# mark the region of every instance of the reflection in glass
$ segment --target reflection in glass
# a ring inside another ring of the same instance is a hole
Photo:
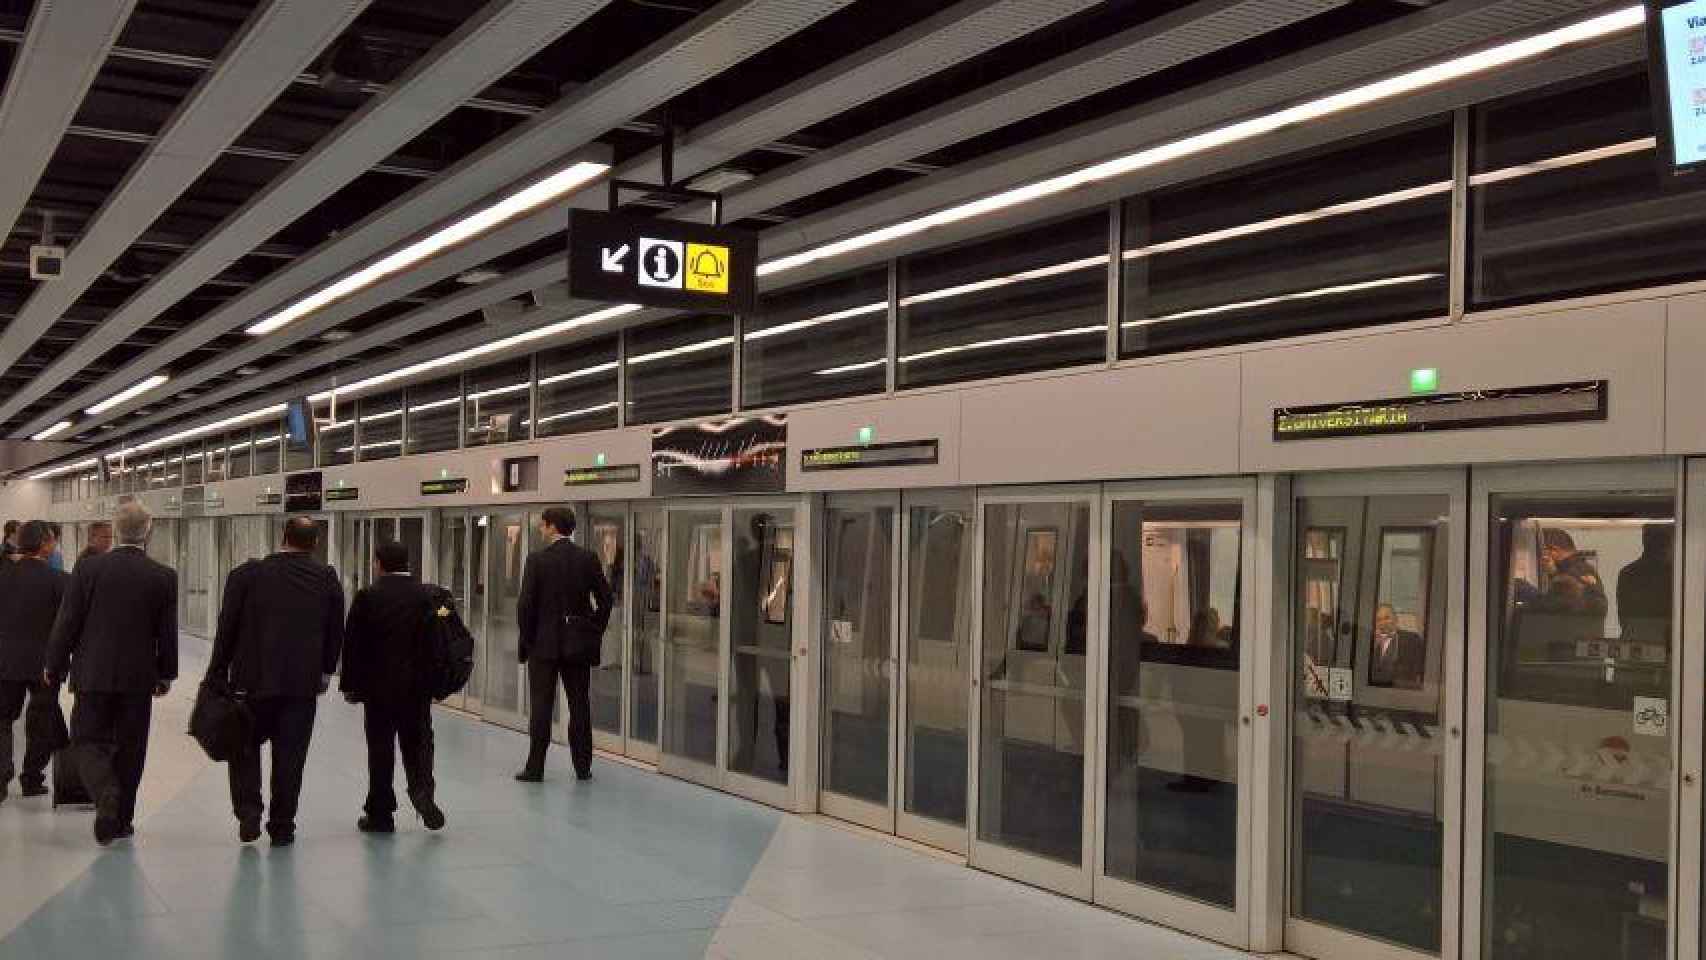
[[[906,783],[904,811],[961,826],[967,817],[969,690],[975,554],[972,537],[973,510],[969,495],[960,506],[912,506],[909,511],[909,608],[907,612],[907,725],[905,745]]]
[[[538,420],[534,427],[536,437],[556,436],[613,428],[617,425],[617,336],[588,342],[572,344],[541,353],[538,358]]]
[[[492,615],[489,609],[491,570],[488,560],[492,517],[485,515],[474,516],[470,533],[468,565],[471,578],[469,597],[468,625],[475,638],[474,659],[467,690],[467,708],[478,711],[483,703],[488,658],[487,639]]]
[[[616,735],[621,733],[623,674],[622,650],[626,611],[625,543],[627,515],[621,507],[600,504],[583,513],[583,521],[577,537],[597,557],[614,592],[614,605],[609,624],[603,636],[600,666],[592,671],[590,689],[591,716],[594,729]]]
[[[415,454],[453,450],[458,448],[461,410],[461,377],[452,377],[410,386],[407,390],[406,439],[407,453]]]
[[[466,516],[446,513],[441,515],[435,537],[437,552],[436,568],[437,584],[450,593],[456,610],[471,630],[476,630],[477,616],[468,603],[467,539],[468,520]],[[466,701],[466,691],[448,698],[446,703],[452,706],[463,707]]]
[[[1113,505],[1110,563],[1107,810],[1104,861],[1107,875],[1231,908],[1234,902],[1237,870],[1238,744],[1237,721],[1240,692],[1237,621],[1241,587],[1241,506],[1237,504],[1147,504],[1125,501]]]
[[[730,770],[783,784],[788,781],[791,676],[794,531],[792,509],[744,509],[734,511],[735,542],[730,597],[731,655],[729,682]]]
[[[665,674],[663,752],[714,767],[717,761],[717,710],[723,579],[723,530],[720,511],[669,512],[668,636],[664,650]]]
[[[1443,496],[1396,496],[1371,498],[1312,498],[1299,502],[1294,646],[1298,679],[1293,694],[1292,915],[1430,954],[1441,946],[1444,822],[1442,713],[1444,705],[1443,666],[1448,595],[1433,586],[1446,576],[1449,499]]]
[[[360,439],[358,455],[361,461],[370,461],[396,458],[402,454],[404,415],[402,390],[360,398],[358,402],[358,414]]]
[[[1667,494],[1534,499],[1496,497],[1494,501],[1489,615],[1484,930],[1488,960],[1619,958],[1654,960],[1666,956],[1668,935],[1671,780],[1669,715],[1673,656],[1671,593],[1674,558],[1674,500]]]
[[[524,564],[528,549],[528,520],[524,514],[501,514],[491,517],[491,540],[488,547],[489,571],[487,581],[493,591],[488,608],[487,648],[489,660],[486,689],[483,705],[486,710],[514,720],[523,716],[519,658],[519,629],[516,617]]]
[[[1090,507],[1082,502],[993,503],[985,509],[984,594],[978,833],[982,840],[1062,862],[1083,862],[1086,639],[1088,620]],[[1037,636],[1050,638],[1037,650]]]
[[[634,559],[632,564],[629,613],[633,621],[629,740],[655,745],[658,740],[658,709],[659,681],[657,670],[662,658],[661,604],[664,513],[656,507],[637,507],[634,513]]]
[[[636,424],[702,417],[724,413],[731,409],[733,372],[733,322],[726,316],[689,316],[628,329],[623,335],[626,339],[627,423]]]
[[[889,797],[888,775],[890,732],[891,581],[894,509],[883,507],[830,508],[826,513],[827,568],[825,578],[823,645],[824,655],[822,759],[823,789],[886,807]]]
[[[888,269],[878,268],[762,295],[757,312],[744,323],[742,366],[744,406],[751,409],[881,392],[887,381]]]
[[[462,428],[465,446],[488,445],[528,439],[531,419],[532,365],[528,357],[469,371],[464,378],[466,393],[463,399]]]

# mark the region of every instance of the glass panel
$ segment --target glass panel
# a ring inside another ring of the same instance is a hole
[[[1645,69],[1636,68],[1521,95],[1475,109],[1471,204],[1471,304],[1491,306],[1694,279],[1706,274],[1706,205],[1699,184],[1689,190],[1670,191],[1656,173],[1649,81]]]
[[[617,337],[612,336],[583,344],[576,344],[541,353],[538,358],[539,372],[539,417],[534,432],[538,438],[614,428],[617,424],[618,388]]]
[[[254,440],[267,438],[270,427],[264,424],[254,430],[246,428],[227,435],[227,475],[232,479],[246,478],[254,474],[255,445]]]
[[[436,582],[450,593],[458,612],[471,630],[477,630],[478,612],[469,606],[468,559],[468,539],[469,517],[441,513],[436,534]],[[461,692],[445,701],[453,706],[465,706],[466,694]]]
[[[1109,237],[1106,212],[1098,212],[909,258],[899,263],[898,384],[906,388],[1099,362],[1106,356]]]
[[[1239,605],[1241,586],[1241,505],[1237,503],[1191,504],[1146,504],[1127,501],[1113,505],[1110,568],[1107,778],[1104,863],[1106,875],[1231,908],[1236,895],[1238,822]]]
[[[824,660],[822,739],[822,789],[887,807],[889,798],[890,717],[892,665],[891,595],[895,511],[890,507],[830,508],[826,513],[827,567],[825,582],[823,642]]]
[[[169,567],[176,569],[180,562],[177,552],[177,521],[172,519],[155,518],[150,536],[146,544],[145,551],[148,556]]]
[[[907,633],[907,726],[905,742],[906,784],[903,810],[913,814],[958,825],[966,824],[969,751],[970,672],[975,556],[973,545],[973,509],[969,495],[962,506],[910,506]]]
[[[629,740],[650,744],[657,744],[659,681],[657,670],[662,658],[661,604],[664,513],[657,508],[636,508],[634,515],[634,558],[631,575],[630,608],[634,622],[631,671]]]
[[[321,466],[346,465],[354,462],[354,425],[355,405],[353,401],[343,401],[334,408],[316,408],[318,458],[317,463]]]
[[[461,382],[459,377],[453,377],[411,386],[407,390],[408,409],[407,416],[407,452],[411,454],[438,452],[457,449],[459,428]]]
[[[203,444],[199,441],[186,447],[183,454],[183,485],[197,485],[204,482],[206,460]]]
[[[474,446],[528,439],[532,384],[531,358],[524,358],[470,371],[466,377],[466,394],[464,406],[465,445]]]
[[[627,330],[628,423],[637,424],[710,416],[729,411],[732,399],[732,322],[728,317],[694,316]]]
[[[668,638],[665,653],[665,716],[662,751],[705,765],[716,765],[723,574],[723,527],[719,511],[670,512],[669,516]]]
[[[394,530],[390,535],[402,543],[408,553],[409,561],[409,570],[416,583],[421,581],[424,569],[425,550],[424,535],[425,521],[419,517],[403,517],[396,521]]]
[[[1484,929],[1488,960],[1619,958],[1657,960],[1666,956],[1668,939],[1671,779],[1669,716],[1673,655],[1671,592],[1675,548],[1673,499],[1668,495],[1553,498],[1494,497],[1489,614]],[[1615,592],[1604,576],[1614,570]]]
[[[522,714],[519,656],[519,630],[516,618],[516,606],[519,599],[523,568],[528,548],[528,522],[525,514],[507,513],[492,517],[493,528],[489,556],[490,566],[487,581],[492,590],[487,612],[487,648],[489,661],[483,705],[488,710],[517,717]]]
[[[1441,950],[1445,795],[1441,728],[1449,583],[1449,498],[1443,496],[1313,498],[1299,502],[1295,639],[1297,683],[1292,696],[1293,795],[1291,909],[1294,916],[1428,953]]]
[[[982,840],[1071,864],[1083,862],[1084,793],[1090,508],[1083,501],[992,504],[985,509],[984,595],[978,834]]]
[[[403,392],[399,390],[362,398],[359,402],[360,434],[360,459],[364,461],[392,459],[401,455],[403,427]]]
[[[468,625],[475,638],[474,659],[467,690],[467,706],[471,709],[480,709],[483,704],[487,670],[489,629],[492,616],[490,612],[492,571],[489,561],[492,524],[491,516],[480,515],[474,518],[471,530],[468,561],[470,578]]]
[[[1125,206],[1122,270],[1125,291],[1121,335],[1122,356],[1156,354],[1447,314],[1449,307],[1449,262],[1453,131],[1450,122],[1433,122],[1402,133],[1388,134],[1129,200]]]
[[[593,728],[617,735],[622,733],[623,640],[626,612],[626,561],[625,557],[626,511],[619,505],[598,504],[591,508],[583,542],[598,558],[615,595],[615,607],[603,639],[601,666],[592,672],[590,693]]]
[[[749,320],[743,339],[743,397],[747,407],[756,408],[883,392],[887,383],[888,270],[877,269],[762,296],[756,315]]]
[[[255,428],[253,476],[265,476],[278,473],[280,469],[282,436],[280,422],[270,421]]]
[[[731,586],[731,660],[729,681],[730,743],[729,770],[784,784],[788,778],[791,695],[793,568],[795,545],[792,510],[747,509],[734,511],[735,542]]]

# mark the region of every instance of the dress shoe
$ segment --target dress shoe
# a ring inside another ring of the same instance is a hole
[[[270,838],[271,846],[275,848],[291,847],[295,842],[296,838],[294,832],[284,833],[273,833]]]
[[[135,829],[133,824],[122,824],[115,839],[129,839],[134,837],[135,833]]]
[[[47,786],[40,784],[24,785],[21,790],[21,796],[27,798],[32,798],[46,796],[51,792]]]
[[[583,782],[590,781],[594,778],[592,774],[589,770],[588,772],[577,772],[576,779]]]
[[[372,834],[389,834],[395,832],[395,820],[389,817],[382,818],[369,815],[363,815],[358,820],[357,827],[360,832]]]
[[[431,831],[442,830],[446,823],[446,816],[442,810],[431,797],[415,799],[415,805],[424,826]]]
[[[261,823],[259,817],[255,818],[247,818],[240,820],[239,831],[240,842],[245,844],[255,842],[261,836]]]
[[[514,779],[519,782],[530,783],[542,783],[544,780],[544,775],[542,771],[536,771],[524,769],[515,775]]]
[[[122,826],[116,818],[101,816],[97,816],[94,822],[94,837],[97,843],[104,847],[110,845],[120,834]]]

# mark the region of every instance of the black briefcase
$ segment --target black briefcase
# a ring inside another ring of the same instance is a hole
[[[75,748],[67,747],[54,753],[51,764],[52,806],[56,808],[63,806],[93,806],[93,798],[82,782],[75,758]]]
[[[214,762],[227,762],[248,749],[253,735],[254,719],[248,704],[230,691],[226,684],[214,679],[207,679],[201,684],[190,718],[189,733]]]

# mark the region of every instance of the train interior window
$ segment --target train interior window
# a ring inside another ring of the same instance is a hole
[[[1299,572],[1302,596],[1301,602],[1305,676],[1321,696],[1326,694],[1326,686],[1317,669],[1337,662],[1338,625],[1343,618],[1345,528],[1310,527],[1303,532]]]
[[[1026,529],[1024,536],[1022,565],[1015,580],[1013,609],[1019,612],[1014,638],[1014,649],[1031,652],[1048,652],[1051,648],[1051,626],[1056,605],[1053,597],[1059,534],[1058,529]]]
[[[771,524],[766,526],[761,547],[764,559],[762,568],[767,572],[760,599],[766,622],[773,625],[787,624],[792,587],[793,530],[791,526]]]
[[[687,575],[693,587],[687,602],[688,612],[715,617],[720,609],[722,582],[722,528],[720,523],[702,523],[695,526],[691,540],[691,551],[687,560]]]
[[[1381,530],[1376,599],[1363,678],[1369,686],[1410,690],[1422,690],[1429,674],[1429,648],[1426,642],[1433,531],[1425,528],[1401,529]],[[1432,652],[1441,652],[1436,644]]]

